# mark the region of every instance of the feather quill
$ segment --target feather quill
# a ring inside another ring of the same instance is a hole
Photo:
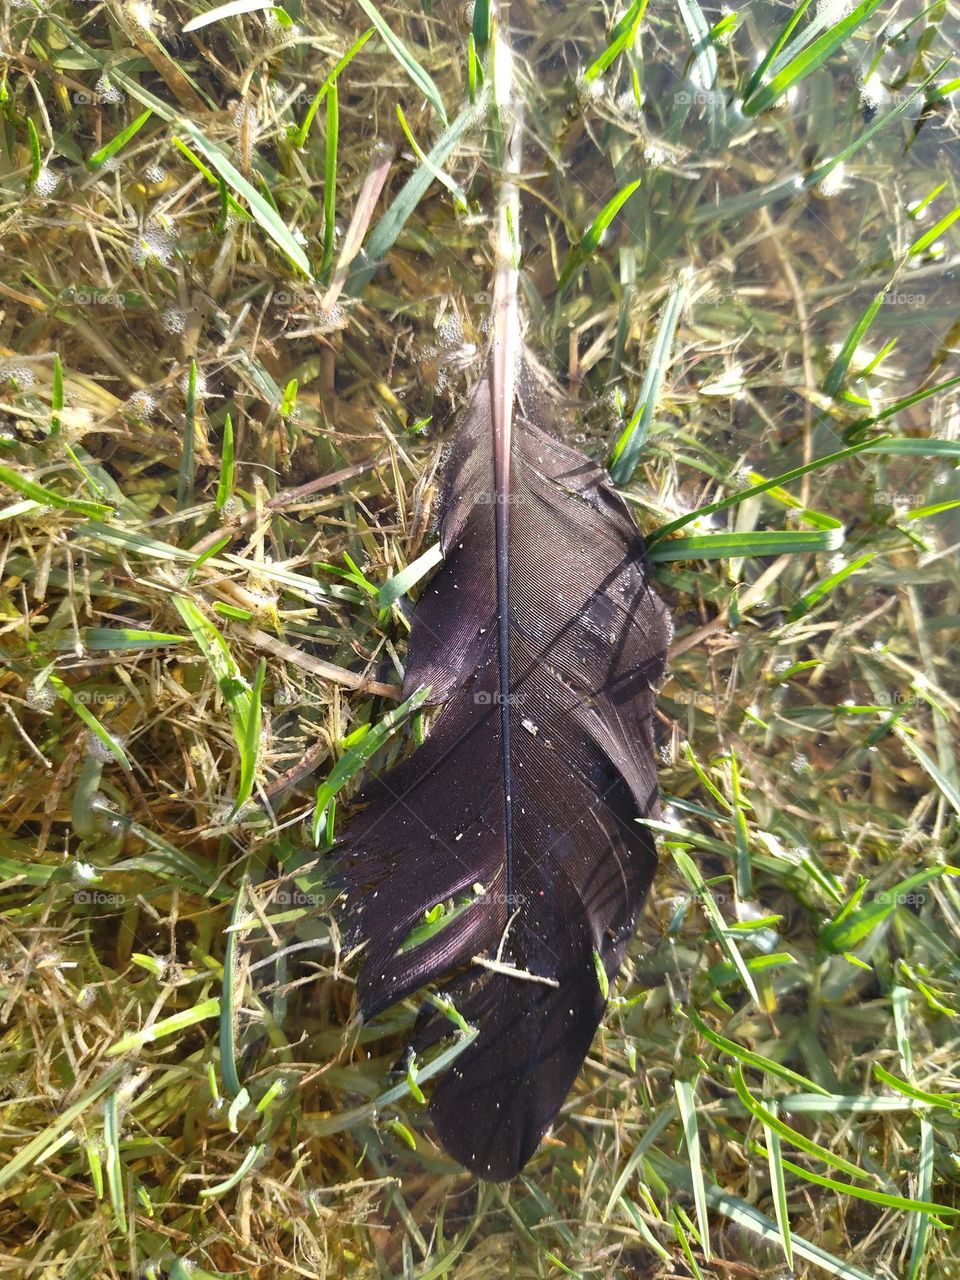
[[[365,1018],[437,980],[478,1034],[435,1085],[430,1110],[441,1143],[456,1160],[481,1177],[503,1181],[520,1171],[552,1124],[583,1063],[657,864],[651,834],[635,820],[658,813],[653,722],[654,694],[665,664],[670,619],[652,588],[640,533],[599,467],[555,436],[523,354],[517,298],[519,114],[507,120],[507,174],[499,210],[499,251],[488,367],[460,422],[443,479],[440,528],[443,563],[416,605],[403,696],[430,685],[429,703],[442,708],[423,746],[365,790],[366,807],[349,828],[339,854],[351,941],[368,945],[357,988]],[[453,1031],[448,1018],[429,1006],[418,1022],[413,1046],[420,1051]],[[425,912],[454,900],[443,927],[420,939]]]

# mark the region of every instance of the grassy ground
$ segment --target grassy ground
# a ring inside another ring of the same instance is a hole
[[[0,848],[0,1274],[48,1279],[125,1276],[708,1276],[960,1276],[949,1212],[960,1210],[957,977],[960,965],[955,738],[960,640],[958,318],[956,8],[946,3],[808,7],[774,66],[754,75],[792,11],[763,3],[728,19],[695,1],[607,12],[599,5],[513,5],[514,40],[525,64],[524,288],[531,347],[570,393],[572,438],[601,457],[622,437],[614,473],[648,534],[725,498],[728,504],[652,541],[677,638],[662,708],[663,866],[604,1026],[554,1136],[510,1188],[476,1185],[436,1150],[415,1083],[393,1073],[416,1005],[360,1027],[321,871],[363,769],[406,750],[422,725],[388,721],[404,659],[409,579],[383,587],[434,544],[429,514],[440,433],[478,371],[490,274],[490,184],[481,89],[471,106],[470,16],[458,2],[379,11],[405,49],[390,48],[370,5],[250,12],[181,35],[190,7],[18,1],[0,18],[0,471],[2,844]],[[611,200],[623,207],[595,250],[590,228]]]

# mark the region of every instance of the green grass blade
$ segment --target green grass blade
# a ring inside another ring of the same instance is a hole
[[[207,160],[235,194],[245,200],[253,217],[276,246],[295,267],[309,279],[313,278],[309,261],[304,251],[289,229],[264,197],[235,167],[219,146],[209,140],[193,122],[185,119],[178,119],[177,128]]]
[[[793,469],[770,479],[764,479],[759,473],[751,472],[749,477],[756,482],[750,486],[714,503],[706,505],[688,513],[646,535],[646,541],[648,546],[697,520],[705,518],[717,512],[740,504],[745,500],[779,488],[799,477],[835,464],[861,452],[877,451],[878,441],[861,443],[839,451]],[[883,437],[883,442],[891,437]]]
[[[291,131],[290,136],[299,148],[303,148],[306,144],[311,126],[322,103],[331,86],[336,82],[339,75],[349,64],[376,31],[372,26],[366,30],[350,47],[327,75],[313,99],[301,126]]]
[[[122,1038],[106,1050],[107,1056],[114,1056],[136,1050],[169,1036],[178,1034],[185,1029],[209,1018],[216,1017],[220,1011],[220,1003],[218,997],[212,997]]]
[[[401,107],[397,104],[396,111],[401,127],[415,155],[422,165],[432,174],[433,178],[441,183],[450,193],[461,212],[468,212],[469,207],[466,195],[460,186],[447,174],[441,168],[434,166],[429,156],[423,152],[412,133]]]
[[[117,1226],[121,1234],[125,1234],[127,1230],[127,1221],[123,1180],[123,1167],[120,1150],[120,1130],[118,1092],[112,1092],[105,1101],[104,1110],[103,1135],[105,1152],[105,1170],[107,1187]]]
[[[55,436],[60,432],[62,421],[62,414],[64,407],[64,387],[62,363],[59,354],[55,352],[53,360],[52,393],[51,398],[51,435]]]
[[[448,124],[446,112],[439,90],[433,80],[389,26],[371,0],[357,0],[358,4],[377,29],[390,51],[412,81],[421,91],[437,112],[444,126]]]
[[[737,854],[736,865],[738,894],[745,898],[752,895],[752,875],[747,824],[742,793],[740,768],[735,754],[731,751],[729,755],[729,761],[731,785],[731,796]]]
[[[260,698],[264,672],[261,664],[253,687],[244,679],[223,636],[190,600],[182,596],[174,596],[173,601],[215,677],[228,712],[240,759],[240,775],[232,812],[234,816],[251,796],[256,775],[257,757],[262,721]]]
[[[377,223],[364,246],[364,260],[358,261],[348,277],[346,287],[354,296],[372,276],[378,264],[389,252],[406,223],[434,179],[433,171],[441,168],[455,148],[475,125],[479,124],[486,111],[487,92],[485,88],[475,103],[468,104],[445,131],[429,154],[431,169],[422,164],[413,172],[387,211]]]
[[[334,766],[327,778],[317,791],[312,826],[312,835],[315,844],[319,844],[325,827],[327,807],[343,787],[349,783],[369,761],[410,714],[421,707],[429,695],[430,689],[422,689],[385,715],[377,725],[373,726],[348,748]]]
[[[217,188],[220,200],[220,213],[218,219],[218,229],[221,234],[226,227],[228,215],[232,215],[242,222],[248,222],[252,220],[251,216],[247,211],[229,192],[225,180],[209,168],[182,139],[174,137],[171,141],[176,150],[191,162],[213,187]]]
[[[878,445],[870,444],[864,452],[893,455],[905,455],[951,459],[960,458],[960,440],[952,440],[918,436],[914,437],[889,438],[882,444]],[[926,396],[912,398],[914,403]]]
[[[698,1030],[709,1042],[738,1061],[759,1070],[776,1076],[803,1089],[809,1089],[828,1098],[832,1096],[828,1091],[786,1066],[753,1051],[713,1031],[703,1020],[695,1008],[691,1005],[687,1010],[687,1014]]]
[[[928,1118],[923,1117],[920,1121],[920,1156],[918,1170],[918,1194],[921,1201],[928,1201],[931,1195],[935,1148],[935,1128]],[[909,1265],[908,1280],[918,1280],[923,1273],[924,1263],[930,1232],[931,1219],[928,1213],[918,1210],[914,1223],[913,1240]]]
[[[771,65],[781,52],[809,6],[813,0],[801,0],[795,11],[763,57],[748,81],[743,92],[743,101],[749,99],[759,85],[764,79]]]
[[[873,560],[876,553],[869,552],[846,565],[817,584],[803,595],[787,612],[786,617],[787,622],[796,621],[807,614],[827,597],[833,589]]]
[[[637,179],[623,187],[606,203],[579,242],[570,249],[559,279],[557,289],[558,300],[582,269],[591,255],[596,251],[609,227],[623,206],[641,185],[641,179]]]
[[[885,291],[878,292],[846,339],[838,355],[828,372],[824,384],[824,392],[828,395],[834,397],[838,394],[845,380],[850,363],[865,335],[884,302]]]
[[[234,435],[231,414],[225,416],[221,448],[220,471],[215,506],[217,511],[222,511],[233,496],[235,479]]]
[[[187,380],[186,402],[183,422],[184,426],[181,460],[177,489],[177,509],[182,510],[193,503],[194,497],[195,469],[195,446],[197,391],[197,367],[195,359],[191,359]]]
[[[377,593],[378,604],[381,611],[388,609],[418,583],[435,567],[441,563],[443,558],[441,546],[438,541],[402,570],[388,579]]]
[[[960,206],[957,206],[919,238],[910,248],[910,256],[915,256],[921,254],[933,245],[960,217]]]
[[[670,851],[678,868],[692,890],[695,898],[701,905],[713,929],[716,939],[729,958],[743,986],[753,1000],[759,1003],[759,996],[751,974],[729,932],[715,900],[694,862],[682,849],[672,847]]]
[[[842,1157],[813,1141],[787,1125],[753,1097],[746,1085],[740,1066],[736,1065],[732,1068],[731,1077],[739,1099],[751,1114],[787,1142],[831,1167],[835,1168],[851,1177],[864,1179],[870,1176]]]
[[[636,407],[630,422],[614,447],[609,466],[610,474],[614,484],[620,487],[630,482],[637,468],[655,411],[669,363],[677,327],[687,292],[687,276],[681,275],[672,287],[663,309],[657,334],[650,356]]]
[[[491,7],[490,0],[476,0],[473,13],[471,33],[478,49],[483,50],[489,42],[491,33]]]
[[[112,508],[105,504],[67,497],[33,481],[8,467],[0,465],[0,482],[38,503],[44,505],[52,506],[79,514],[95,517],[112,513]]]
[[[960,1213],[960,1208],[946,1206],[924,1201],[919,1201],[828,1178],[801,1167],[784,1158],[782,1163],[786,1169],[806,1181],[842,1194],[870,1202],[880,1206],[921,1213],[951,1215]]]
[[[768,1164],[772,1186],[776,1219],[780,1232],[782,1250],[788,1268],[793,1269],[793,1250],[783,1161],[779,1135],[768,1126],[764,1125],[768,1156]],[[776,1115],[776,1102],[772,1100],[770,1104],[772,1113]]]
[[[819,67],[845,42],[847,38],[868,20],[884,0],[861,0],[860,4],[810,45],[791,56],[766,84],[756,90],[743,104],[743,110],[746,115],[753,116],[769,108],[792,87],[808,76]],[[772,72],[779,61],[791,53],[787,47],[771,68]]]
[[[680,560],[704,560],[717,558],[763,556],[834,551],[843,546],[843,530],[838,521],[836,528],[815,532],[793,531],[762,531],[747,533],[728,533],[693,535],[657,543],[649,552],[649,559],[654,562],[663,563]]]
[[[30,151],[30,167],[27,181],[30,187],[34,187],[37,183],[42,170],[42,152],[38,133],[32,118],[28,116],[26,120],[28,133],[28,139]]]
[[[605,73],[623,51],[633,46],[639,26],[647,6],[648,0],[634,0],[623,16],[615,25],[606,47],[588,67],[584,74],[584,78],[588,83],[597,79]]]
[[[153,114],[152,109],[147,109],[130,124],[123,129],[106,144],[91,155],[87,161],[87,166],[92,170],[97,170],[116,155],[143,127]]]
[[[960,1118],[960,1094],[954,1095],[939,1094],[924,1090],[906,1081],[900,1079],[889,1072],[878,1063],[874,1063],[873,1071],[877,1079],[909,1098],[937,1108],[945,1108]]]
[[[203,1189],[198,1193],[202,1199],[207,1199],[220,1197],[230,1191],[239,1184],[250,1170],[254,1167],[266,1148],[265,1144],[259,1144],[251,1147],[234,1172],[226,1179],[208,1188]]]
[[[714,1209],[736,1224],[741,1229],[776,1246],[781,1244],[780,1232],[777,1224],[754,1206],[738,1197],[708,1185],[707,1190],[708,1201]],[[821,1247],[793,1234],[792,1239],[793,1252],[837,1280],[876,1280],[875,1273],[867,1273],[849,1261],[838,1258]],[[674,1161],[674,1168],[683,1168]]]
[[[960,793],[952,780],[946,776],[932,759],[913,739],[909,734],[904,732],[897,726],[897,734],[905,747],[915,758],[937,787],[956,814],[960,816]],[[939,867],[938,872],[944,869]]]
[[[132,766],[123,748],[117,740],[75,695],[68,685],[58,676],[52,674],[49,678],[50,684],[57,694],[87,727],[94,736],[127,772],[132,771]]]
[[[715,146],[719,140],[718,127],[725,113],[725,104],[723,96],[715,91],[718,72],[717,52],[710,35],[710,26],[697,0],[677,0],[679,12],[693,48],[693,64],[690,76],[706,103],[710,129],[710,143]]]
[[[114,1088],[129,1071],[125,1063],[112,1068],[57,1115],[55,1119],[26,1144],[19,1148],[15,1155],[0,1168],[0,1189],[7,1187],[23,1173],[31,1168],[40,1155],[62,1134],[69,1129],[83,1116],[84,1112],[106,1092]]]
[[[226,942],[223,966],[223,981],[220,1011],[219,1055],[224,1086],[231,1099],[240,1096],[242,1087],[237,1070],[236,1045],[239,1011],[242,1001],[242,978],[238,950],[240,934],[237,926],[242,921],[247,889],[243,880],[237,893],[231,914],[230,926],[226,932]]]
[[[705,1190],[702,1168],[700,1143],[694,1087],[690,1081],[677,1079],[674,1084],[682,1124],[690,1171],[698,1229],[705,1259],[709,1262],[711,1255]]]
[[[868,902],[861,905],[860,898],[866,882],[862,882],[860,890],[830,922],[821,929],[818,935],[818,943],[824,950],[836,954],[851,951],[891,915],[897,906],[906,901],[917,890],[946,873],[953,873],[953,869],[941,864],[923,869],[887,890],[879,892]]]
[[[336,80],[332,80],[327,94],[324,195],[324,249],[320,275],[325,279],[332,266],[335,245],[337,173],[339,128],[339,93]]]

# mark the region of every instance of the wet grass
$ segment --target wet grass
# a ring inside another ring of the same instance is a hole
[[[521,238],[530,347],[568,395],[571,440],[607,459],[647,534],[677,631],[662,709],[662,868],[602,1030],[552,1139],[508,1189],[475,1184],[434,1147],[422,1100],[441,1061],[396,1072],[415,1001],[361,1027],[323,871],[364,769],[391,761],[425,731],[415,706],[397,707],[412,593],[436,560],[430,515],[439,439],[478,370],[490,281],[491,161],[486,126],[484,25],[456,4],[203,14],[169,6],[24,2],[0,19],[0,563],[2,567],[0,1050],[0,1274],[77,1278],[115,1276],[735,1276],[946,1277],[957,1274],[958,1102],[957,684],[960,409],[958,357],[957,18],[947,5],[753,7],[512,6],[528,123]]]

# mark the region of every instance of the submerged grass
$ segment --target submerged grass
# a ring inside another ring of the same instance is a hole
[[[948,6],[761,5],[730,14],[714,5],[511,6],[531,139],[524,172],[523,281],[531,347],[566,384],[576,442],[606,459],[647,533],[677,632],[662,700],[663,855],[657,884],[596,1044],[553,1138],[509,1189],[475,1184],[435,1148],[422,1104],[431,1080],[472,1034],[448,1008],[456,1036],[437,1061],[398,1063],[415,1001],[361,1026],[323,872],[364,769],[391,762],[426,732],[415,702],[397,707],[410,616],[406,597],[437,562],[431,519],[438,437],[476,372],[489,297],[491,180],[485,130],[488,5],[323,9],[233,3],[215,9],[54,3],[13,5],[0,18],[0,543],[3,670],[0,676],[0,1240],[0,1274],[63,1277],[668,1276],[957,1276],[960,910],[957,877],[960,377],[957,362],[956,19]]]

